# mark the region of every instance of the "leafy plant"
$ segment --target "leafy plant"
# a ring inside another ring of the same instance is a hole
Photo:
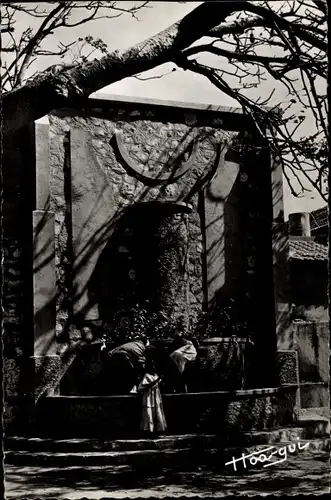
[[[234,299],[230,299],[226,305],[217,305],[208,311],[206,312],[201,312],[194,327],[193,326],[192,336],[202,339],[202,338],[219,337],[241,336],[246,337],[248,334],[248,323],[238,319],[238,315],[236,311]]]
[[[105,328],[105,337],[117,343],[121,343],[129,341],[135,338],[140,338],[145,335],[150,338],[156,340],[160,340],[173,337],[177,332],[185,333],[185,323],[181,317],[170,317],[162,310],[158,311],[152,310],[148,301],[141,303],[136,303],[133,307],[118,311],[114,316],[112,324]]]

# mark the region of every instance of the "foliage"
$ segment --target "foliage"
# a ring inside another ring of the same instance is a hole
[[[214,337],[229,337],[233,336],[242,337],[246,337],[250,335],[247,322],[238,320],[238,315],[235,306],[235,301],[231,298],[226,305],[217,304],[207,312],[202,312],[193,328],[192,335],[195,337],[200,339]]]
[[[150,309],[148,301],[142,304],[137,303],[131,308],[118,311],[114,316],[112,323],[106,327],[106,332],[105,336],[115,342],[120,343],[145,336],[154,340],[159,340],[171,338],[174,334],[179,332],[184,333],[184,327],[181,318],[170,318],[162,311],[154,311]]]
[[[160,340],[173,338],[175,334],[180,333],[186,335],[190,338],[200,340],[205,338],[218,337],[248,337],[250,333],[246,322],[238,320],[234,305],[234,300],[230,299],[227,305],[223,306],[219,305],[207,312],[202,312],[197,317],[191,318],[191,323],[188,332],[185,326],[185,320],[179,316],[179,318],[167,317],[163,311],[154,311],[150,310],[148,302],[141,304],[137,303],[129,309],[124,309],[117,312],[114,316],[112,323],[107,325],[103,325],[104,337],[117,343],[120,343],[145,336],[154,340]]]

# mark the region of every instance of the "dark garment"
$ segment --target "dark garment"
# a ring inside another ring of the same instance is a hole
[[[129,394],[134,385],[138,384],[139,378],[137,371],[134,367],[130,360],[124,353],[116,354],[116,353],[111,356],[110,360],[110,364],[108,374],[108,379],[110,391],[111,394]]]
[[[187,392],[186,381],[186,372],[181,373],[175,364],[169,356],[168,357],[166,367],[166,373],[164,376],[164,393],[183,393]]]
[[[146,348],[146,370],[151,370],[151,363],[153,363],[153,369],[159,376],[163,376],[164,374],[164,361],[167,355],[164,349],[153,345],[151,345]]]
[[[146,359],[145,354],[146,347],[143,342],[139,341],[133,341],[124,344],[114,349],[109,353],[110,357],[114,355],[123,355],[127,357],[131,362],[133,366],[140,369],[144,368]]]
[[[128,394],[134,386],[138,384],[144,374],[145,360],[145,345],[139,341],[125,343],[109,352],[109,381],[112,394]]]

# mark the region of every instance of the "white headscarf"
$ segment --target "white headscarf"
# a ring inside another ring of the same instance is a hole
[[[171,354],[170,357],[176,365],[181,374],[183,372],[187,361],[192,361],[196,360],[197,352],[192,342],[190,341],[189,343],[178,349]]]

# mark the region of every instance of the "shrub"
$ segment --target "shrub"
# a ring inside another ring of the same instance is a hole
[[[230,299],[226,305],[220,305],[218,304],[206,312],[201,312],[197,320],[193,326],[192,336],[200,339],[214,337],[227,337],[236,336],[245,337],[249,335],[248,326],[247,322],[238,319],[238,313],[236,310],[234,299]]]

